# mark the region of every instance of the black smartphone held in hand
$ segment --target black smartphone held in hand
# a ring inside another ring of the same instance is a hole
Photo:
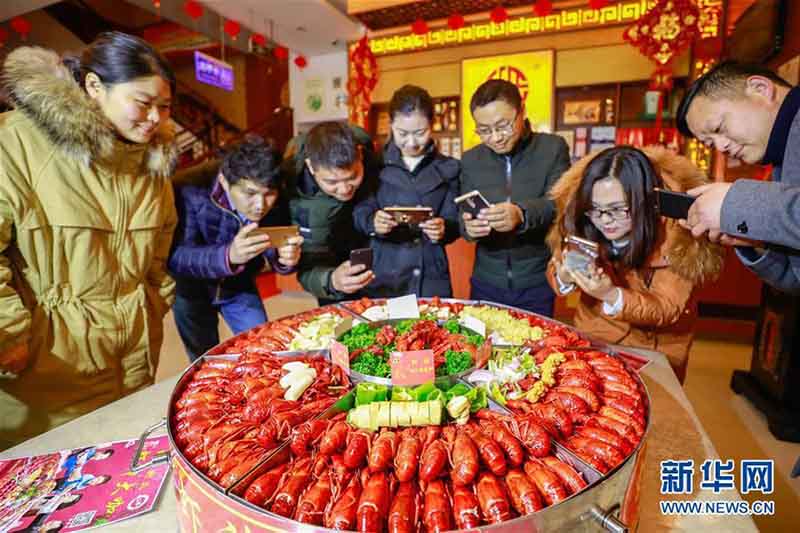
[[[564,259],[564,263],[567,269],[587,274],[591,265],[596,266],[596,261],[599,255],[599,246],[595,242],[572,235],[568,235],[563,240],[563,245],[565,250]]]
[[[658,209],[661,215],[668,218],[677,219],[687,219],[689,209],[694,202],[696,198],[686,193],[672,191],[661,189],[656,189],[657,197]]]
[[[477,218],[480,211],[485,208],[491,207],[492,204],[489,203],[477,189],[455,198],[454,201],[459,207],[463,211],[471,214],[473,218]]]
[[[359,249],[355,249],[350,252],[350,262],[351,266],[361,265],[365,265],[365,271],[372,269],[373,259],[373,252],[371,248],[363,248]]]

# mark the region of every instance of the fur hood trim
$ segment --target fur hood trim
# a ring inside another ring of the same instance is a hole
[[[69,156],[88,166],[98,161],[113,157],[117,134],[98,106],[85,92],[74,79],[69,69],[55,52],[39,47],[19,47],[8,54],[4,64],[2,81],[8,92],[11,102],[45,132],[49,139]],[[177,159],[177,150],[171,125],[166,121],[147,146],[143,166],[151,176],[168,177],[173,173]]]
[[[654,257],[662,257],[672,270],[682,277],[698,285],[717,278],[722,269],[724,258],[723,246],[712,244],[706,239],[694,239],[688,231],[680,227],[677,222],[665,219],[664,225],[666,236],[663,245]],[[560,253],[562,237],[568,233],[565,222],[566,217],[574,208],[573,200],[579,188],[584,170],[599,152],[587,155],[567,170],[552,188],[549,194],[556,204],[557,212],[556,219],[548,234],[547,241],[555,256]],[[666,189],[683,192],[709,182],[706,176],[687,158],[660,146],[652,146],[642,149],[661,176]]]

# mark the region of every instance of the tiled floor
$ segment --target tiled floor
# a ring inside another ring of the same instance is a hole
[[[751,349],[750,343],[710,338],[701,338],[695,341],[691,351],[688,375],[684,389],[722,459],[734,459],[737,467],[742,459],[775,459],[775,493],[768,497],[752,497],[746,494],[745,499],[771,499],[775,501],[776,515],[772,517],[758,517],[754,520],[762,532],[781,532],[800,531],[800,479],[789,479],[789,473],[800,453],[800,445],[778,441],[769,434],[764,417],[745,399],[734,394],[729,387],[732,370],[749,368]],[[170,313],[165,320],[165,340],[157,376],[159,380],[174,375],[184,369],[188,363]],[[265,300],[268,316],[274,319],[315,307],[317,302],[306,293],[285,292],[277,296]],[[221,339],[227,338],[231,333],[222,322],[220,328]]]
[[[734,459],[738,469],[741,459],[773,459],[775,463],[775,492],[769,497],[745,495],[747,500],[770,499],[775,501],[776,514],[772,517],[756,517],[755,521],[761,531],[766,532],[800,531],[800,478],[791,479],[789,475],[794,464],[800,455],[800,445],[776,440],[768,430],[765,417],[744,398],[735,394],[729,386],[733,369],[749,369],[752,349],[751,344],[714,339],[700,339],[692,346],[688,375],[684,388],[698,415],[722,459]]]

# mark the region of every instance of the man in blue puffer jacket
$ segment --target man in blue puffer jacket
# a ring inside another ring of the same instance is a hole
[[[177,281],[176,299],[173,309],[177,328],[192,361],[219,342],[217,312],[221,313],[235,335],[265,322],[267,317],[253,278],[268,264],[278,274],[288,274],[294,270],[299,260],[302,238],[298,237],[280,249],[271,247],[268,236],[255,234],[253,230],[259,227],[289,224],[288,210],[281,198],[280,155],[258,137],[250,137],[224,158],[221,165],[209,164],[183,175],[183,180],[190,183],[177,187],[176,200],[179,220],[169,261],[169,269]],[[193,185],[198,182],[210,182],[204,185]]]

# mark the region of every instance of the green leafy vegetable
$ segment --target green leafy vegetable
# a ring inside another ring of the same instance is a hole
[[[456,374],[470,369],[474,364],[471,354],[468,352],[457,352],[449,349],[445,354],[446,363],[439,366],[436,370],[436,376],[442,376]]]
[[[340,340],[348,349],[351,353],[357,349],[365,349],[375,344],[378,330],[365,323],[357,325],[343,335]]]
[[[452,333],[461,333],[462,328],[456,319],[452,318],[443,323],[443,328]]]
[[[484,337],[461,325],[455,318],[451,318],[444,323],[442,327],[451,333],[463,335],[468,343],[478,346],[482,345],[484,341]]]
[[[387,361],[382,356],[378,356],[369,352],[365,352],[355,358],[351,363],[351,369],[359,373],[379,377],[390,377],[391,369]]]
[[[419,319],[406,319],[400,321],[395,325],[395,329],[398,335],[401,335],[411,330],[416,323],[420,321]]]

